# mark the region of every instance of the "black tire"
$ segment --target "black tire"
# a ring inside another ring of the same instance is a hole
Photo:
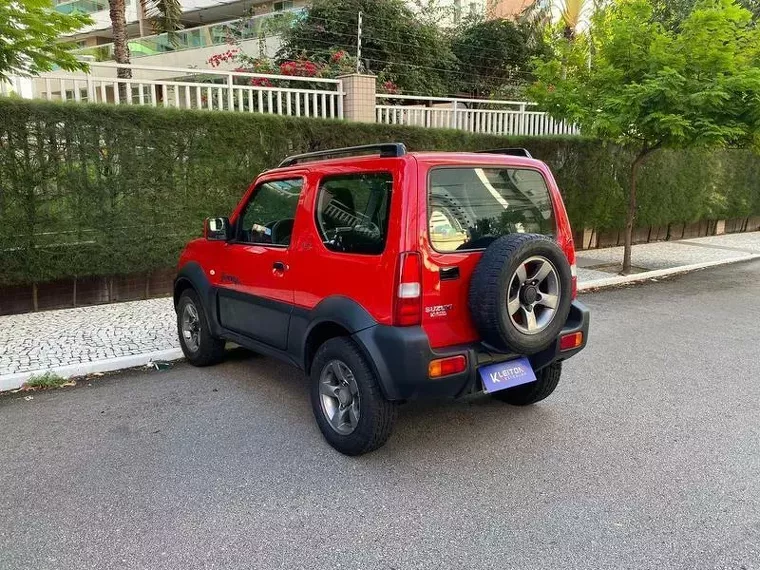
[[[469,290],[469,309],[475,326],[484,342],[498,350],[530,355],[542,350],[555,341],[566,321],[570,310],[572,285],[571,268],[561,248],[549,237],[537,234],[511,234],[497,239],[485,250],[474,271]],[[556,271],[559,290],[558,305],[551,321],[539,332],[527,334],[519,330],[511,320],[507,308],[507,296],[511,278],[522,263],[535,255],[547,259]]]
[[[533,404],[542,400],[549,396],[556,388],[560,379],[562,367],[561,362],[556,362],[536,372],[537,381],[492,393],[491,396],[496,399],[515,406],[525,406]]]
[[[207,316],[204,308],[196,292],[191,289],[187,289],[181,295],[177,305],[177,327],[180,344],[185,357],[192,365],[200,367],[212,365],[221,362],[225,355],[225,341],[213,336],[209,330]],[[183,312],[188,304],[192,305],[197,312],[199,324],[199,339],[197,348],[188,345],[183,334],[182,323]]]
[[[317,351],[311,366],[311,400],[314,416],[323,435],[329,444],[338,451],[349,456],[358,456],[372,451],[384,445],[392,433],[397,415],[397,404],[386,400],[381,391],[379,384],[371,367],[360,350],[353,341],[345,337],[335,337],[322,344]],[[320,379],[323,371],[328,364],[336,360],[343,362],[350,370],[356,382],[359,395],[359,418],[356,426],[350,434],[344,435],[337,432],[331,425],[322,404],[320,390]]]

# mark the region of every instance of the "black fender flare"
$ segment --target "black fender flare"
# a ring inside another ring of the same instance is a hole
[[[207,317],[207,323],[213,335],[217,335],[221,333],[221,328],[219,324],[215,299],[216,292],[207,277],[203,269],[197,262],[191,261],[182,266],[174,280],[173,291],[173,298],[175,309],[176,309],[180,293],[184,288],[188,286],[194,289],[200,298],[205,313]]]
[[[392,327],[379,325],[367,310],[354,300],[341,296],[331,296],[323,300],[310,311],[304,312],[303,319],[294,318],[291,323],[290,340],[295,342],[291,346],[297,347],[298,353],[294,355],[297,362],[301,363],[304,370],[309,371],[309,353],[307,344],[312,333],[319,326],[328,323],[338,325],[346,331],[362,352],[377,378],[384,396],[390,400],[403,400],[414,388],[405,386],[401,377],[414,370],[409,376],[415,378],[421,374],[427,376],[427,361],[424,357],[430,352],[427,337],[420,327]],[[391,338],[386,338],[390,334]]]
[[[308,370],[309,365],[307,351],[307,344],[311,335],[316,328],[327,323],[337,324],[351,336],[360,331],[377,325],[377,322],[363,306],[348,297],[335,295],[322,300],[313,308],[299,315],[298,311],[294,312],[289,333],[289,346],[293,348],[294,355],[297,361],[302,364],[304,370]]]

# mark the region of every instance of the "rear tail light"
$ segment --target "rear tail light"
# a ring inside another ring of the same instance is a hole
[[[577,296],[577,268],[575,262],[571,266],[571,298],[576,300]]]
[[[466,357],[463,355],[458,355],[456,356],[432,360],[429,364],[429,378],[436,378],[453,374],[459,373],[464,371],[466,367]]]
[[[564,351],[571,350],[577,348],[581,346],[583,342],[583,333],[579,331],[579,332],[572,333],[565,335],[560,338],[560,351]]]
[[[415,252],[407,252],[400,255],[399,269],[394,311],[394,326],[412,326],[421,324],[422,307],[421,282],[421,263],[420,254]]]

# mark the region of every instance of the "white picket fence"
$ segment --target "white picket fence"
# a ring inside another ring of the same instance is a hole
[[[212,70],[132,65],[124,66],[113,63],[90,63],[91,72],[86,74],[58,73],[48,74],[35,81],[34,97],[50,100],[158,106],[188,109],[226,110],[307,117],[343,118],[343,96],[341,80],[299,77]],[[116,72],[117,67],[129,67],[132,71],[133,79],[117,79]]]
[[[394,124],[416,126],[431,128],[445,128],[463,130],[470,132],[499,135],[526,135],[531,136],[579,134],[578,128],[563,121],[557,121],[544,112],[528,110],[536,105],[528,102],[457,98],[425,97],[402,95],[383,95],[377,94],[376,121],[383,124]],[[401,100],[408,103],[402,105]]]
[[[204,69],[163,67],[131,64],[123,65],[110,62],[91,62],[89,73],[53,72],[31,80],[32,97],[50,100],[172,107],[177,108],[260,113],[304,117],[344,119],[344,86],[341,80],[250,73]],[[538,136],[579,134],[578,127],[563,121],[556,121],[546,113],[535,110],[535,103],[515,101],[377,94],[374,112],[376,123],[455,129],[484,134]],[[129,67],[132,71],[132,79],[117,79],[118,67]],[[362,93],[352,101],[352,108],[367,103]],[[2,84],[0,94],[5,94],[11,86]]]

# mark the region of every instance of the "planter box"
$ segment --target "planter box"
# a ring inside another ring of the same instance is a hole
[[[175,269],[165,269],[152,272],[147,281],[146,289],[146,274],[136,274],[107,277],[87,277],[75,279],[60,280],[37,284],[37,310],[41,311],[102,304],[113,302],[140,300],[149,297],[163,297],[172,294]],[[14,286],[0,287],[0,315],[34,312],[34,290],[32,284]]]

